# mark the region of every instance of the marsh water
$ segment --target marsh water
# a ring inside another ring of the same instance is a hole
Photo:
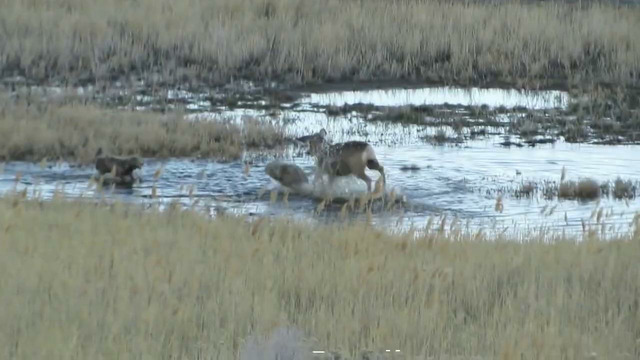
[[[518,147],[499,146],[510,136],[498,129],[484,128],[481,136],[475,136],[479,129],[472,127],[456,130],[447,125],[435,126],[370,120],[369,116],[354,112],[330,115],[323,108],[358,103],[382,106],[430,105],[447,104],[452,111],[473,120],[473,115],[464,113],[469,106],[544,109],[565,108],[570,100],[567,93],[560,91],[525,92],[497,89],[444,88],[373,90],[308,93],[276,112],[238,104],[233,108],[212,105],[205,95],[175,90],[170,96],[183,100],[189,110],[188,118],[215,122],[222,117],[242,123],[248,116],[283,125],[292,138],[326,129],[331,143],[353,140],[370,141],[387,173],[387,187],[406,197],[406,203],[373,211],[370,220],[387,228],[421,227],[428,223],[441,224],[443,218],[471,227],[487,226],[497,231],[556,228],[569,232],[582,232],[585,225],[595,224],[610,231],[626,231],[640,208],[640,199],[619,200],[607,196],[594,201],[548,198],[540,190],[529,196],[517,196],[518,190],[526,183],[541,188],[559,183],[564,167],[567,181],[590,177],[601,183],[612,182],[618,177],[636,182],[640,179],[640,159],[637,145],[613,146],[565,143],[561,137],[552,143]],[[72,167],[68,164],[35,164],[23,162],[7,162],[0,174],[0,191],[20,190],[41,191],[40,196],[50,197],[57,191],[88,198],[103,197],[150,204],[177,201],[183,204],[205,207],[213,215],[224,212],[258,215],[284,216],[328,221],[337,217],[340,207],[330,207],[317,214],[318,201],[290,194],[287,201],[272,198],[270,192],[279,186],[265,174],[264,167],[274,157],[248,153],[245,160],[223,163],[205,159],[147,159],[140,173],[144,181],[130,189],[110,189],[99,193],[88,180],[94,172],[93,167]],[[278,158],[298,165],[311,175],[314,163],[302,148],[292,145]],[[433,144],[426,140],[438,132],[456,140]],[[139,95],[136,106],[140,109],[147,108],[154,99]],[[344,179],[344,185],[364,190],[364,183],[354,179]],[[605,216],[594,216],[600,208]],[[368,172],[372,178],[377,178],[377,172]],[[510,135],[512,141],[518,141],[516,136]],[[156,179],[153,174],[162,169]],[[248,169],[243,161],[250,161]]]

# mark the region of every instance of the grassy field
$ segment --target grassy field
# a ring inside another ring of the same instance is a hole
[[[98,106],[68,103],[42,102],[30,104],[20,101],[0,100],[0,160],[20,160],[39,161],[43,159],[73,161],[81,163],[92,162],[97,149],[101,147],[111,155],[136,155],[162,158],[169,157],[196,156],[212,158],[223,161],[240,159],[245,150],[272,148],[284,143],[284,128],[250,118],[243,121],[242,126],[223,119],[211,121],[188,121],[179,110],[164,114],[144,111],[131,111],[102,108]]]
[[[235,78],[275,79],[287,82],[393,79],[413,79],[439,82],[476,83],[504,82],[514,85],[534,86],[549,80],[567,85],[602,83],[638,85],[640,69],[640,8],[593,3],[581,6],[550,1],[525,3],[503,2],[499,5],[477,2],[445,1],[385,1],[223,0],[108,0],[88,3],[81,0],[31,1],[0,0],[0,73],[5,75],[24,74],[31,79],[75,81],[108,80],[127,74],[138,74],[160,82],[225,81]]]
[[[223,217],[213,220],[192,211],[145,212],[122,205],[99,205],[56,200],[44,203],[6,196],[0,203],[0,351],[2,359],[76,359],[99,358],[142,359],[259,359],[263,348],[284,352],[288,341],[301,341],[281,330],[295,327],[305,338],[303,348],[333,350],[348,355],[368,349],[401,349],[405,355],[460,355],[507,359],[628,359],[640,357],[640,260],[640,232],[615,240],[599,241],[594,232],[577,242],[549,233],[526,232],[524,243],[505,238],[455,230],[446,235],[433,230],[413,241],[410,233],[386,234],[364,224],[307,225],[281,220],[260,220],[249,222],[242,218]],[[280,344],[263,340],[251,340],[252,336],[280,337]]]
[[[628,235],[610,235],[601,221],[575,239],[558,232],[521,230],[508,233],[468,232],[459,225],[446,231],[384,232],[362,222],[321,225],[283,220],[220,216],[214,219],[200,213],[172,208],[162,212],[131,205],[79,202],[56,198],[43,202],[12,194],[0,199],[0,359],[276,359],[304,359],[308,356],[286,357],[286,351],[330,350],[351,358],[368,350],[401,349],[401,358],[459,356],[498,359],[640,359],[640,214]],[[175,84],[228,83],[235,79],[276,80],[289,84],[388,80],[524,86],[551,85],[589,89],[596,85],[640,86],[640,8],[593,3],[582,6],[553,2],[505,1],[498,5],[480,1],[394,0],[325,0],[101,0],[0,0],[0,77],[24,76],[30,80],[69,83],[95,83],[97,89],[134,76],[144,77],[147,92]],[[150,157],[205,157],[223,161],[240,159],[245,151],[272,149],[285,143],[285,129],[265,121],[187,121],[182,111],[152,112],[110,108],[78,99],[11,99],[0,93],[0,161],[57,159],[87,164],[101,146],[108,154]],[[619,97],[574,107],[575,121],[552,119],[571,139],[583,139],[589,127],[610,135],[629,134],[638,129],[637,93],[622,91]],[[637,183],[618,179],[609,187],[584,179],[560,183],[554,194],[562,198],[635,197]],[[385,121],[421,123],[426,113],[402,112],[384,114]],[[545,119],[532,117],[512,129],[522,134],[537,133]],[[522,184],[522,197],[539,190],[531,184]],[[447,133],[437,132],[432,141],[447,142]],[[327,113],[341,113],[348,109],[328,108]],[[226,105],[238,105],[232,97]]]

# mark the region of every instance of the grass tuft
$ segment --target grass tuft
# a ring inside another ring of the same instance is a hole
[[[570,199],[591,200],[599,198],[601,194],[601,185],[596,181],[589,178],[585,178],[578,181],[565,181],[560,184],[558,188],[558,198]]]
[[[89,105],[68,104],[64,105],[50,104],[38,106],[29,106],[20,102],[5,102],[0,113],[0,159],[39,161],[44,158],[52,160],[60,159],[85,163],[92,162],[97,149],[101,146],[106,153],[117,155],[137,155],[145,157],[211,157],[222,161],[239,159],[245,150],[273,148],[284,143],[284,130],[280,127],[253,118],[245,119],[242,126],[224,119],[191,121],[184,118],[184,114],[178,111],[163,114],[141,111],[111,110]]]
[[[636,187],[631,180],[624,180],[619,177],[614,181],[613,195],[615,198],[620,199],[634,198],[636,194]]]

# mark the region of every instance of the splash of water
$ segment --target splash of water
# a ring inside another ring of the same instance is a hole
[[[392,199],[394,201],[403,201],[404,197],[398,188],[390,188],[386,186],[378,193],[369,194],[366,185],[360,180],[352,176],[336,177],[333,182],[329,182],[327,177],[316,172],[310,181],[301,179],[297,183],[283,184],[268,173],[280,186],[303,196],[311,197],[317,200],[330,199],[337,201],[348,201],[370,195],[375,199],[380,198]],[[270,166],[285,166],[284,163],[274,162]],[[285,164],[288,166],[298,167],[292,164]]]

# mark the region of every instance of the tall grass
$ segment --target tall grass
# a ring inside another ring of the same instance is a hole
[[[506,359],[532,359],[637,358],[640,354],[640,260],[640,231],[617,240],[599,241],[594,233],[577,242],[552,233],[527,232],[525,242],[455,231],[449,234],[430,232],[415,239],[411,233],[388,235],[364,224],[308,225],[282,220],[248,220],[223,216],[214,220],[190,211],[146,212],[117,203],[109,206],[55,200],[45,203],[5,197],[0,203],[0,355],[6,359],[85,359],[89,358],[208,359],[233,359],[260,351],[255,336],[275,336],[265,347],[271,348],[284,339],[305,337],[311,345],[289,344],[287,351],[306,349],[332,350],[351,355],[365,350],[400,349],[407,355],[478,356]],[[281,333],[286,328],[301,331],[298,335]]]
[[[550,2],[484,4],[480,2],[438,1],[405,1],[207,0],[107,0],[96,2],[77,0],[34,1],[0,0],[0,72],[6,75],[21,73],[33,79],[106,80],[126,74],[140,74],[159,81],[178,82],[195,80],[224,81],[234,78],[273,79],[291,82],[412,78],[422,80],[482,83],[500,80],[519,85],[552,79],[571,84],[596,83],[638,84],[640,71],[640,8],[591,3],[582,6]]]
[[[177,110],[163,114],[144,111],[132,111],[101,108],[93,105],[46,103],[30,104],[0,100],[0,160],[24,160],[39,161],[43,159],[76,161],[82,163],[92,162],[97,149],[101,147],[110,155],[138,155],[146,157],[209,157],[221,160],[234,160],[240,158],[245,150],[272,148],[284,143],[284,128],[252,118],[243,120],[241,125],[223,119],[191,121],[184,118],[184,114]]]

